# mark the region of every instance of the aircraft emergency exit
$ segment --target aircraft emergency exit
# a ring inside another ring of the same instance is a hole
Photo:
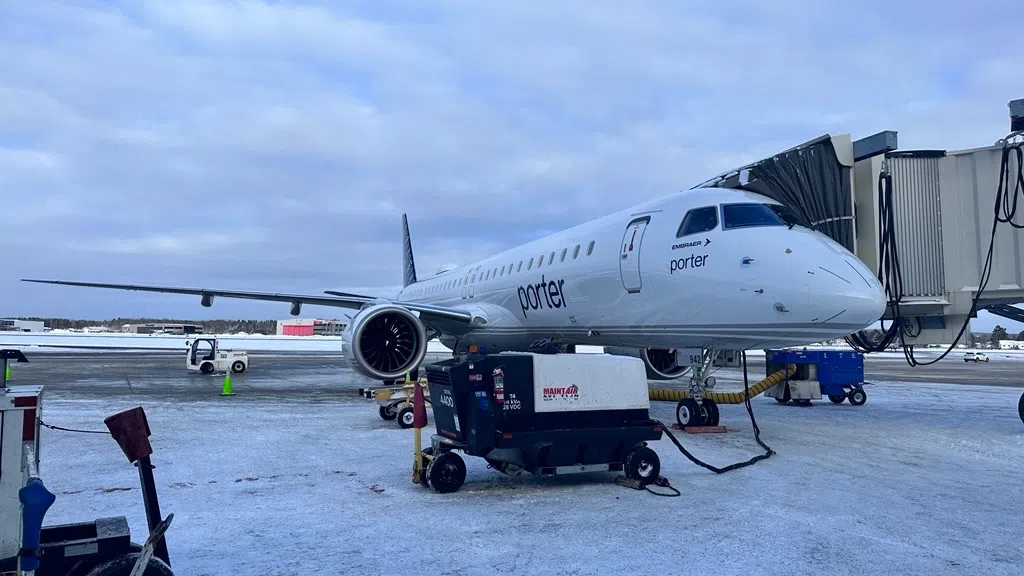
[[[303,304],[358,309],[344,333],[343,352],[354,369],[368,377],[389,382],[418,367],[424,358],[428,340],[434,337],[458,353],[475,344],[491,351],[525,351],[537,340],[548,339],[559,345],[599,345],[611,353],[639,356],[646,363],[651,379],[672,379],[688,370],[675,359],[676,348],[759,349],[804,345],[845,336],[877,323],[886,308],[886,294],[872,273],[858,258],[830,238],[801,224],[786,207],[767,197],[750,192],[719,188],[696,188],[646,202],[420,281],[416,273],[407,219],[403,214],[404,287],[394,299],[326,290],[325,296],[49,280],[24,281],[201,296],[202,306],[211,306],[215,297],[290,302],[292,315],[298,315]]]

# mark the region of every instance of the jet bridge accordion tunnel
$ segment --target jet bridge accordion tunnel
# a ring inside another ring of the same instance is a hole
[[[853,252],[877,275],[887,292],[889,304],[882,320],[882,338],[861,333],[847,338],[855,348],[865,353],[903,345],[909,363],[918,364],[913,355],[914,346],[941,345],[951,350],[967,333],[968,320],[982,310],[1024,322],[1024,309],[1013,305],[1024,301],[1024,214],[1016,215],[1018,202],[1024,199],[1024,174],[1020,171],[1024,152],[1024,99],[1010,102],[1011,134],[993,134],[992,145],[964,150],[899,150],[896,131],[886,131],[855,141],[848,134],[826,135],[721,175],[699,185],[741,189],[765,195],[787,205],[803,225],[823,233]]]

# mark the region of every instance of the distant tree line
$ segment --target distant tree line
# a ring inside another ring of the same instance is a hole
[[[105,327],[118,332],[124,324],[168,323],[181,324],[193,324],[202,326],[205,333],[229,333],[244,332],[252,334],[276,334],[276,320],[251,320],[233,319],[189,320],[163,318],[115,318],[103,320],[90,320],[59,318],[19,317],[20,320],[43,321],[45,326],[52,329],[83,329],[87,327]]]
[[[998,347],[1000,340],[1013,340],[1009,334],[1006,328],[998,324],[991,333],[990,342],[993,347]],[[1015,340],[1020,341],[1024,341],[1024,330],[1023,330],[1017,334]]]

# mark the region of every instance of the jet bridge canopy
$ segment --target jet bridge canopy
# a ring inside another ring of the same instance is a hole
[[[854,164],[852,148],[849,137],[825,135],[769,157],[722,174],[695,187],[720,187],[746,190],[767,196],[787,206],[804,222],[838,242],[852,252],[856,249],[855,241],[854,210],[851,173]]]

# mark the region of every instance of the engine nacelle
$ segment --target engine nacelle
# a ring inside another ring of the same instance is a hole
[[[642,359],[645,364],[648,379],[655,380],[671,380],[681,377],[689,370],[689,366],[679,366],[674,349],[665,349],[645,348],[641,349],[612,347],[605,347],[605,352],[609,354],[636,357]]]
[[[427,337],[424,325],[414,313],[403,307],[391,304],[376,304],[362,310],[350,321],[342,335],[343,341],[342,352],[352,368],[367,377],[380,380],[394,380],[404,378],[405,374],[420,365],[426,355]]]

